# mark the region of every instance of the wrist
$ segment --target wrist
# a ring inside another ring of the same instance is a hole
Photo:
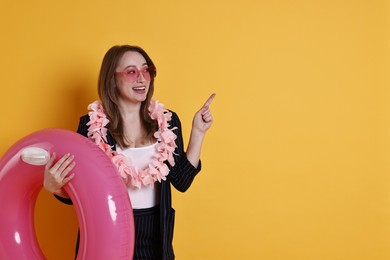
[[[66,191],[62,188],[60,189],[55,191],[52,193],[60,197],[65,198],[69,198],[69,196]]]
[[[194,140],[198,140],[203,141],[203,140],[205,136],[205,132],[202,131],[195,128],[192,128],[190,138]]]

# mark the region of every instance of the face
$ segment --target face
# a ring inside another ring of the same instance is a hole
[[[145,101],[148,94],[151,77],[149,71],[150,70],[144,57],[138,52],[128,51],[122,57],[119,61],[116,71],[115,75],[116,83],[117,90],[121,101],[128,102],[136,104]]]

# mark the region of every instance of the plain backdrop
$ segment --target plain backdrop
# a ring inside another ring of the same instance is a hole
[[[203,169],[188,192],[182,194],[175,191],[173,195],[176,218],[174,245],[177,259],[353,260],[381,260],[390,259],[389,88],[389,14],[389,2],[384,0],[282,0],[270,1],[262,0],[132,1],[116,0],[74,1],[14,1],[0,0],[0,60],[1,100],[0,157],[16,141],[34,131],[50,127],[76,130],[80,116],[87,113],[87,105],[97,99],[97,78],[102,58],[110,47],[117,44],[141,45],[152,57],[157,67],[155,98],[177,113],[182,120],[185,142],[188,140],[193,115],[213,92],[218,93],[211,107],[215,121],[206,138],[202,152]],[[41,190],[35,209],[36,232],[42,249],[48,259],[72,259],[77,230],[77,219],[74,209],[57,201],[47,191]]]

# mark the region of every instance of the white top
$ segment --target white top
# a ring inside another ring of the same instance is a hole
[[[152,208],[160,203],[160,183],[155,181],[154,187],[149,187],[141,186],[141,189],[135,188],[128,188],[128,192],[133,209]],[[117,145],[117,152],[124,155],[130,159],[135,169],[145,169],[153,159],[153,156],[156,152],[155,145],[156,147],[157,143],[151,145],[142,147],[132,148],[125,148],[124,150]]]

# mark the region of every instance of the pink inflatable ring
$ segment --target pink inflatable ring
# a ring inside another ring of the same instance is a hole
[[[37,241],[34,226],[34,209],[37,196],[43,185],[44,167],[49,158],[51,153],[55,152],[58,159],[66,153],[72,153],[75,157],[76,166],[73,170],[75,177],[64,187],[72,200],[75,207],[80,229],[80,243],[77,259],[92,259],[96,260],[119,259],[131,259],[134,251],[134,225],[131,205],[126,188],[110,159],[96,145],[86,138],[76,133],[61,129],[45,129],[31,134],[18,141],[6,152],[0,161],[0,203],[2,212],[0,216],[0,259],[45,259]]]

